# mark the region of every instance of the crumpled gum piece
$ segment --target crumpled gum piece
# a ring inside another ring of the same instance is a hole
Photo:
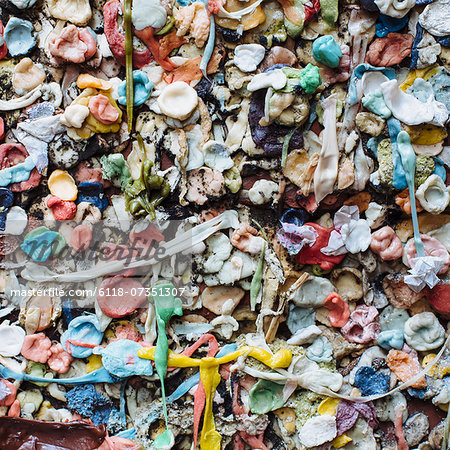
[[[46,0],[47,6],[51,16],[64,21],[68,21],[76,25],[86,25],[92,16],[91,6],[90,8],[89,0]]]
[[[58,344],[51,346],[50,350],[51,354],[47,362],[50,368],[55,371],[62,374],[68,372],[70,365],[73,360],[73,357],[63,349],[62,345],[59,342]]]
[[[373,252],[379,255],[382,260],[387,261],[393,260],[397,259],[401,257],[403,253],[403,247],[402,243],[400,239],[392,228],[388,226],[385,226],[372,234],[371,242],[370,247]]]
[[[343,327],[347,322],[350,316],[350,313],[348,305],[336,292],[332,292],[325,300],[323,306],[330,310],[328,317],[332,326],[337,327]]]
[[[52,345],[50,339],[43,333],[38,333],[25,336],[24,343],[21,350],[22,355],[29,360],[44,364],[46,363],[51,355],[50,349]]]
[[[53,171],[48,180],[48,186],[51,194],[65,201],[73,201],[77,199],[78,191],[75,181],[70,174],[66,171],[61,170],[57,169],[58,170]]]
[[[47,206],[51,209],[54,216],[56,220],[69,220],[74,218],[77,210],[77,207],[75,203],[71,201],[66,201],[62,200],[58,197],[54,196],[50,196],[47,200]]]
[[[65,109],[64,113],[59,116],[61,123],[67,127],[80,128],[83,126],[85,120],[90,113],[89,107],[79,104],[71,104]]]
[[[395,202],[406,214],[411,215],[411,205],[410,200],[409,191],[407,188],[405,189],[395,196]],[[423,209],[421,205],[416,198],[416,211],[419,212],[423,211]]]
[[[348,341],[362,344],[367,343],[375,339],[381,328],[377,319],[378,315],[378,311],[375,307],[371,306],[359,305],[351,314],[349,320],[341,329],[341,332]]]
[[[397,33],[389,33],[387,36],[375,39],[370,46],[366,56],[369,63],[375,66],[385,67],[388,66],[392,66],[399,63],[410,54],[414,38],[413,35]]]
[[[257,230],[247,223],[241,223],[239,227],[232,234],[230,240],[231,244],[235,247],[244,252],[247,252],[252,254],[256,254],[260,252],[263,244],[262,239],[257,237]]]
[[[94,56],[97,50],[95,39],[87,29],[80,29],[73,25],[69,25],[64,28],[58,36],[51,36],[49,43],[49,50],[52,56],[60,58],[64,61],[76,63],[82,63]]]
[[[397,377],[400,381],[405,382],[421,372],[421,368],[419,362],[417,358],[413,358],[410,354],[403,351],[397,350],[390,350],[387,357],[387,364],[390,370],[394,372]],[[415,382],[411,387],[418,388],[426,388],[427,383],[424,375]]]
[[[443,261],[443,266],[439,273],[439,274],[443,274],[449,269],[450,263],[450,256],[447,250],[443,244],[435,238],[425,234],[421,234],[420,236],[423,243],[425,253],[427,256],[431,256],[439,258]],[[403,255],[403,263],[409,267],[413,267],[414,265],[413,259],[417,257],[416,247],[415,246],[414,239],[410,239],[407,243],[404,248]]]
[[[415,0],[374,0],[374,2],[377,6],[382,14],[384,14],[390,17],[398,18],[402,18],[408,13],[410,9],[414,7],[416,3]]]
[[[94,96],[89,99],[89,109],[93,116],[99,121],[104,124],[109,125],[114,123],[118,120],[120,115],[118,110],[111,104],[108,98],[105,95],[99,94]]]
[[[31,59],[27,57],[28,58],[23,58],[15,68],[13,78],[13,86],[16,92],[20,95],[30,91],[38,86],[44,82],[46,78],[45,72],[40,69],[37,65],[35,65]]]
[[[405,340],[409,346],[418,351],[428,351],[440,347],[444,341],[445,331],[435,315],[431,312],[424,312],[415,315],[406,321],[404,328]]]

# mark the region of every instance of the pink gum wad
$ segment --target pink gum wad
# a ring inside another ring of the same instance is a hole
[[[111,124],[117,121],[119,117],[119,111],[112,105],[107,97],[101,94],[97,94],[99,95],[94,96],[89,99],[89,110],[97,120],[104,124]]]
[[[10,382],[4,379],[3,379],[1,380],[0,380],[6,387],[9,392],[1,401],[0,399],[0,406],[10,406],[14,403],[17,392],[17,388]]]
[[[82,251],[87,249],[90,245],[92,238],[92,232],[91,228],[87,225],[82,224],[75,227],[72,232],[70,239],[70,246],[76,251]]]
[[[330,311],[328,317],[332,326],[337,327],[343,327],[347,322],[350,316],[350,313],[348,305],[336,292],[332,292],[325,300],[323,306]]]
[[[375,39],[370,46],[366,56],[366,61],[370,64],[381,67],[392,66],[399,63],[410,54],[414,38],[411,34],[390,33],[383,37]]]
[[[408,353],[400,350],[390,350],[387,357],[387,364],[390,370],[396,375],[398,379],[404,382],[415,376],[421,372],[421,368],[418,360]],[[414,388],[425,388],[427,384],[425,376],[421,376],[415,383],[411,385]]]
[[[70,364],[73,359],[67,352],[65,352],[61,344],[52,345],[50,339],[43,333],[34,334],[25,336],[24,342],[21,351],[22,355],[29,360],[43,364],[48,363],[51,369],[59,373],[65,373],[69,370]]]
[[[73,25],[69,25],[62,30],[59,36],[50,38],[49,47],[51,55],[62,60],[77,63],[82,63],[91,58],[96,54],[97,50],[95,39],[86,28],[78,28]]]
[[[347,340],[347,341],[362,344],[368,343],[376,338],[380,331],[380,325],[377,320],[379,312],[375,307],[362,305],[357,307],[351,314],[348,322],[341,328],[341,332]]]
[[[47,205],[52,211],[53,215],[55,219],[60,221],[73,219],[75,217],[77,209],[75,202],[71,201],[65,201],[55,196],[50,196],[47,201]]]
[[[420,234],[423,243],[424,249],[426,255],[436,257],[442,259],[443,263],[443,266],[439,273],[440,274],[446,273],[449,268],[450,264],[450,256],[447,250],[442,243],[435,238],[424,234]],[[405,246],[404,250],[407,260],[409,266],[412,267],[414,266],[413,259],[417,257],[416,249],[415,247],[414,240],[410,239]]]
[[[373,252],[379,255],[382,260],[387,261],[393,260],[397,259],[401,257],[403,253],[403,247],[402,243],[400,239],[392,228],[388,226],[385,226],[372,234],[371,239],[370,247]]]

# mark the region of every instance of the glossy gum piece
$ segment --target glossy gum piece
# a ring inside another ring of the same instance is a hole
[[[92,239],[92,230],[90,226],[81,224],[75,227],[72,232],[70,240],[70,246],[77,252],[88,249]]]
[[[375,66],[383,67],[392,66],[399,63],[410,54],[414,38],[411,34],[389,33],[384,37],[375,39],[371,44],[367,53],[366,58],[369,63]]]
[[[125,66],[125,36],[119,31],[118,18],[118,13],[120,6],[120,0],[110,0],[103,5],[104,28],[104,32],[111,50],[111,51],[116,59],[121,65]],[[147,47],[145,50],[140,51],[133,49],[133,65],[138,68],[145,66],[153,60],[151,53]]]
[[[12,143],[0,144],[0,170],[10,167],[23,162],[29,155],[27,150],[22,144]],[[12,183],[8,188],[13,192],[19,192],[26,191],[38,186],[41,178],[40,174],[35,167],[31,172],[28,180],[16,183]]]
[[[59,58],[64,61],[75,63],[82,63],[94,56],[97,50],[95,39],[87,29],[80,29],[73,25],[69,25],[64,28],[58,36],[51,36],[49,43],[49,50],[52,56]]]
[[[119,117],[119,113],[117,109],[111,104],[106,96],[100,94],[95,96],[94,96],[89,99],[89,109],[92,115],[99,121],[104,124],[109,125],[113,124],[117,121]]]
[[[413,358],[411,355],[403,351],[397,350],[390,350],[387,357],[387,364],[390,370],[394,372],[397,377],[400,381],[405,382],[416,375],[421,372],[421,368],[418,360]],[[425,388],[427,384],[425,376],[423,376],[413,384],[411,386],[415,388]]]
[[[148,79],[147,75],[143,72],[139,70],[133,70],[133,88],[134,92],[133,99],[133,105],[138,106],[142,105],[150,96],[153,90],[153,82]],[[119,99],[119,103],[124,106],[127,104],[126,93],[126,80],[120,84],[118,89]]]
[[[321,63],[331,68],[335,68],[339,66],[340,60],[342,56],[342,52],[340,47],[331,35],[326,35],[318,38],[314,41],[313,46],[313,55],[316,60]]]
[[[75,181],[70,174],[66,171],[61,170],[57,169],[49,176],[48,181],[48,186],[51,194],[59,198],[64,201],[73,201],[77,199],[78,191]]]
[[[56,220],[70,220],[74,218],[76,214],[77,208],[76,204],[71,201],[65,201],[55,196],[50,196],[47,201],[47,205],[52,211],[53,215]]]
[[[312,222],[310,223],[304,223],[312,227],[317,231],[318,235],[314,244],[310,247],[303,247],[301,251],[295,257],[296,262],[303,264],[316,264],[320,265],[320,268],[324,270],[329,270],[333,268],[335,264],[339,264],[344,257],[344,255],[334,256],[328,256],[323,254],[320,250],[328,245],[330,235],[333,228],[328,229]]]
[[[323,306],[330,310],[328,317],[332,326],[337,327],[343,327],[347,322],[350,316],[350,313],[348,305],[336,292],[332,292],[325,300]]]
[[[110,82],[93,76],[89,74],[80,74],[77,79],[77,85],[80,89],[91,88],[108,91],[113,87]]]
[[[372,234],[370,246],[371,250],[375,253],[379,255],[382,260],[387,261],[393,260],[397,259],[401,257],[403,253],[403,247],[402,243],[400,239],[392,228],[388,226],[385,226]]]
[[[375,307],[371,306],[359,305],[351,314],[349,320],[341,329],[341,333],[349,342],[360,343],[360,344],[367,343],[375,339],[381,328],[377,318],[378,316],[378,311]]]
[[[44,364],[46,363],[51,355],[50,349],[52,345],[50,339],[43,333],[34,334],[25,336],[24,343],[21,350],[22,355],[29,360]]]

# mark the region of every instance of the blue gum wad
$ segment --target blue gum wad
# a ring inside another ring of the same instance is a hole
[[[357,386],[361,392],[363,396],[367,396],[381,394],[388,392],[389,390],[390,377],[378,372],[372,367],[366,366],[362,366],[357,372],[355,378],[355,386]]]
[[[8,22],[5,28],[4,35],[4,39],[7,45],[8,50],[11,56],[25,55],[37,44],[33,35],[34,28],[31,22],[13,16]]]
[[[378,345],[385,349],[390,350],[391,348],[400,349],[403,347],[404,339],[404,334],[402,330],[391,329],[393,330],[388,330],[380,332],[377,339]]]
[[[50,256],[51,254],[56,255],[60,253],[66,244],[63,236],[57,232],[51,231],[46,227],[42,226],[33,230],[26,235],[23,243],[20,247],[32,260],[40,262],[46,261]]]
[[[6,188],[0,188],[0,230],[5,230],[6,219],[7,213],[9,209],[13,202],[13,192]]]
[[[150,96],[153,90],[154,85],[152,81],[149,80],[146,74],[142,71],[138,70],[133,70],[133,88],[134,92],[133,101],[134,106],[139,106],[143,104]],[[127,102],[126,95],[126,81],[123,81],[118,88],[119,99],[118,100],[119,104],[126,106]]]
[[[342,52],[340,47],[333,37],[334,36],[329,35],[325,35],[320,37],[315,40],[312,47],[313,57],[319,62],[331,68],[335,68],[339,66],[340,60],[342,56]]]
[[[77,386],[65,394],[68,408],[78,413],[84,417],[90,418],[95,426],[108,422],[111,413],[117,414],[118,411],[110,400],[97,392],[92,384],[83,385]]]
[[[311,308],[304,308],[295,306],[291,303],[290,305],[289,314],[287,318],[287,325],[292,334],[299,330],[315,324],[315,311]]]
[[[93,314],[88,314],[90,315],[79,316],[72,320],[69,325],[68,328],[61,337],[61,343],[66,350],[66,340],[77,340],[91,344],[98,345],[102,342],[103,332],[100,331],[100,323],[98,317]],[[72,355],[76,358],[85,358],[93,354],[93,349],[88,347],[82,347],[69,344],[71,349]]]
[[[138,350],[143,347],[137,342],[125,339],[121,339],[116,341],[111,342],[106,348],[101,350],[102,360],[103,365],[106,370],[113,375],[120,378],[126,378],[135,375],[140,375],[151,376],[153,373],[152,361],[140,358],[137,354]]]
[[[409,20],[408,14],[401,18],[397,18],[388,16],[380,13],[378,20],[376,24],[376,35],[379,37],[385,37],[388,33],[400,31],[401,29],[405,27]]]
[[[78,191],[77,204],[83,202],[87,202],[92,204],[98,208],[102,211],[109,205],[108,200],[104,194],[103,184],[99,183],[83,182],[78,186]]]

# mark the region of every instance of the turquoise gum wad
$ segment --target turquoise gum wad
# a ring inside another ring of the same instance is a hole
[[[326,35],[318,38],[314,41],[312,49],[313,53],[313,57],[319,62],[331,68],[335,68],[339,66],[340,60],[342,56],[342,52],[340,47],[331,35]]]

